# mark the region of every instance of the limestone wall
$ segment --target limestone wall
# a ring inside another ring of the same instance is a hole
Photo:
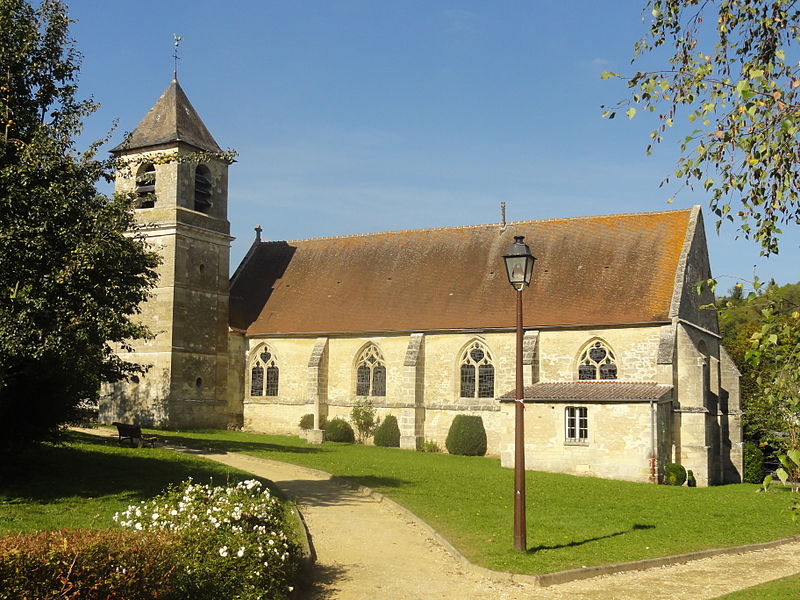
[[[514,389],[515,381],[515,334],[511,332],[455,333],[385,335],[372,337],[330,336],[325,343],[325,368],[308,366],[318,339],[281,337],[248,339],[248,362],[245,368],[244,425],[246,429],[277,433],[296,433],[300,416],[314,411],[315,387],[327,418],[341,417],[349,420],[352,407],[356,400],[356,364],[361,351],[369,344],[376,344],[383,358],[387,372],[386,397],[371,397],[381,417],[391,413],[397,417],[408,447],[414,447],[424,440],[433,440],[443,447],[452,420],[458,414],[477,414],[482,416],[487,432],[489,454],[499,455],[507,421],[496,398]],[[548,381],[572,381],[577,379],[577,362],[581,351],[591,340],[602,339],[615,353],[620,380],[659,381],[669,372],[656,365],[661,327],[624,328],[541,332],[525,372],[526,385],[532,383],[536,376]],[[491,357],[494,368],[494,398],[460,398],[460,361],[465,349],[477,339]],[[280,370],[279,396],[275,397],[254,397],[250,395],[250,361],[266,344],[276,357]]]

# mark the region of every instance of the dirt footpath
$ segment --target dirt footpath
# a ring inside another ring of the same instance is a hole
[[[202,453],[205,457],[271,480],[289,495],[297,499],[311,534],[317,560],[306,598],[310,599],[373,600],[485,599],[500,600],[527,599],[620,600],[700,600],[715,597],[745,587],[800,572],[800,542],[755,552],[706,558],[685,564],[599,577],[545,588],[486,577],[461,563],[414,520],[391,506],[340,484],[318,471],[241,454]]]

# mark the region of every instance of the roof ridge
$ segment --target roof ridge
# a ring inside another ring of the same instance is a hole
[[[338,236],[323,236],[290,240],[266,240],[261,243],[272,243],[285,242],[289,243],[328,240],[360,238],[381,235],[395,235],[419,232],[430,232],[450,230],[454,231],[484,228],[493,226],[502,227],[501,223],[493,222],[481,224],[447,226],[428,228],[409,229],[337,235]],[[691,212],[695,207],[690,208],[656,211],[645,211],[630,213],[614,213],[608,214],[539,219],[512,221],[506,221],[505,229],[513,225],[523,225],[535,223],[544,223],[605,218],[616,217],[633,217],[645,215],[649,216],[685,212]]]
[[[649,381],[627,380],[615,379],[613,380],[584,380],[562,381],[539,381],[529,385],[546,384],[595,384],[593,385],[602,384],[608,385],[619,384],[636,384],[659,385],[672,385],[654,381]]]

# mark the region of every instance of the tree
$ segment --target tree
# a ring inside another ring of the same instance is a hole
[[[0,4],[0,156],[0,420],[4,432],[0,444],[8,446],[57,434],[59,426],[70,419],[80,401],[96,399],[102,382],[115,381],[142,370],[140,366],[120,360],[112,351],[111,342],[128,349],[127,341],[148,336],[148,332],[131,320],[155,283],[158,259],[135,233],[131,198],[99,196],[95,186],[99,179],[110,177],[112,163],[94,156],[101,140],[79,154],[75,141],[82,128],[82,119],[96,110],[93,102],[77,99],[78,54],[69,35],[69,21],[64,4],[57,0],[44,0],[35,8],[25,0],[3,0]]]
[[[800,144],[800,68],[797,61],[800,42],[800,8],[794,0],[649,0],[649,32],[635,44],[634,59],[669,48],[668,64],[664,69],[637,72],[628,78],[608,71],[603,77],[625,79],[632,95],[602,114],[610,119],[627,106],[626,115],[633,119],[638,108],[658,114],[658,126],[650,133],[649,154],[684,110],[695,129],[680,142],[681,154],[673,178],[685,186],[701,185],[710,195],[710,207],[720,223],[724,220],[737,222],[742,233],[759,244],[763,255],[777,253],[782,224],[800,224]]]
[[[740,387],[743,411],[742,419],[747,439],[777,447],[795,447],[800,443],[800,409],[798,393],[798,369],[800,365],[800,338],[796,315],[800,307],[800,283],[779,286],[771,284],[757,286],[759,292],[753,292],[746,297],[741,294],[742,286],[735,286],[727,296],[717,300],[722,341],[741,373]]]
[[[358,443],[364,444],[372,434],[378,424],[376,417],[377,412],[371,400],[357,400],[351,411],[351,419],[356,429]]]

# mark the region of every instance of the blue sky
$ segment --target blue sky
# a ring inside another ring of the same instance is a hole
[[[704,195],[684,190],[668,205],[675,189],[658,186],[676,162],[677,133],[648,158],[643,151],[655,122],[645,118],[603,120],[599,106],[622,99],[625,89],[616,81],[600,81],[602,70],[629,72],[633,43],[643,32],[642,1],[620,0],[610,3],[547,0],[507,1],[370,0],[232,1],[139,0],[135,3],[72,0],[73,34],[84,57],[80,83],[83,96],[92,96],[102,107],[87,123],[86,140],[104,136],[114,119],[120,120],[112,145],[137,124],[168,84],[172,75],[173,32],[182,36],[178,79],[219,144],[240,153],[230,172],[229,215],[233,235],[232,264],[236,266],[254,238],[253,228],[260,223],[267,239],[292,239],[378,231],[497,222],[500,202],[506,202],[509,220],[666,210],[700,204],[704,207],[713,270],[725,290],[738,278],[751,280],[755,264],[759,276],[783,283],[796,281],[800,225],[784,236],[780,256],[764,260],[753,243],[735,239],[736,229],[728,224],[717,237]]]

